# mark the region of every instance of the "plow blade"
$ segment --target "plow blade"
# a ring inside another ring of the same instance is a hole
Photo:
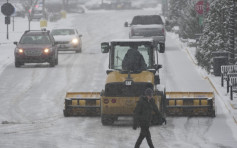
[[[72,116],[100,116],[100,92],[67,92],[65,100],[65,108],[63,112],[65,117]]]
[[[214,93],[212,92],[166,92],[166,115],[169,116],[208,116],[215,117],[215,102]]]

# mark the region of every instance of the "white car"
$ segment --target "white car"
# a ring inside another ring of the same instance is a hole
[[[55,40],[57,45],[58,45],[58,51],[75,51],[77,53],[82,52],[82,43],[81,39],[82,35],[78,33],[77,29],[71,28],[61,28],[59,29],[52,29],[51,33],[53,36]]]

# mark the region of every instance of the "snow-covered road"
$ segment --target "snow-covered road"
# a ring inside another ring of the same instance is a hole
[[[128,28],[122,27],[126,20],[130,21],[134,15],[141,14],[157,14],[161,9],[149,9],[151,10],[99,11],[89,11],[84,14],[74,14],[68,15],[67,19],[54,23],[49,23],[49,29],[56,27],[73,27],[78,28],[79,32],[83,35],[82,39],[83,45],[81,54],[76,54],[73,52],[60,52],[59,57],[59,65],[51,69],[47,64],[27,64],[20,68],[14,68],[14,45],[7,43],[17,40],[23,32],[27,28],[28,22],[21,18],[16,19],[21,23],[21,27],[16,27],[16,33],[11,32],[10,37],[10,41],[5,40],[5,34],[2,30],[0,36],[6,44],[0,44],[0,102],[0,136],[0,147],[7,148],[66,148],[128,148],[133,147],[139,134],[139,130],[134,131],[131,127],[132,122],[131,118],[122,118],[112,126],[101,126],[100,117],[76,117],[64,118],[62,111],[64,106],[64,98],[67,91],[99,91],[103,89],[106,75],[105,71],[108,66],[108,55],[100,53],[100,43],[106,41],[117,38],[128,38]],[[192,117],[194,118],[180,117],[167,117],[168,124],[164,126],[153,126],[150,130],[155,147],[170,148],[235,148],[237,144],[237,126],[229,122],[233,122],[225,107],[217,96],[216,100],[217,114],[216,118]],[[174,37],[172,33],[167,33],[166,53],[160,55],[160,62],[163,66],[161,73],[161,83],[166,86],[167,91],[212,91],[212,87],[201,75],[187,55],[185,49],[181,48],[179,40]],[[33,28],[39,29],[39,22],[32,22]],[[148,147],[145,140],[140,148]],[[5,18],[1,16],[0,23]],[[3,23],[0,26],[5,27]]]

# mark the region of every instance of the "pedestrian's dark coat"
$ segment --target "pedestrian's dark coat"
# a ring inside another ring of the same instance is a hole
[[[153,98],[149,101],[148,100],[146,96],[141,96],[138,102],[137,103],[137,104],[134,111],[134,126],[138,127],[138,126],[142,127],[140,126],[150,126],[150,125],[152,118],[152,111],[154,111],[158,116],[162,116],[157,107]]]

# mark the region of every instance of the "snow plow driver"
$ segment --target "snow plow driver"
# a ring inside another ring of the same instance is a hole
[[[140,52],[138,50],[138,46],[136,45],[133,45],[129,47],[131,48],[127,51],[127,52],[122,62],[122,68],[123,70],[132,71],[139,71],[146,70],[147,68],[147,66],[145,62],[144,58]]]

